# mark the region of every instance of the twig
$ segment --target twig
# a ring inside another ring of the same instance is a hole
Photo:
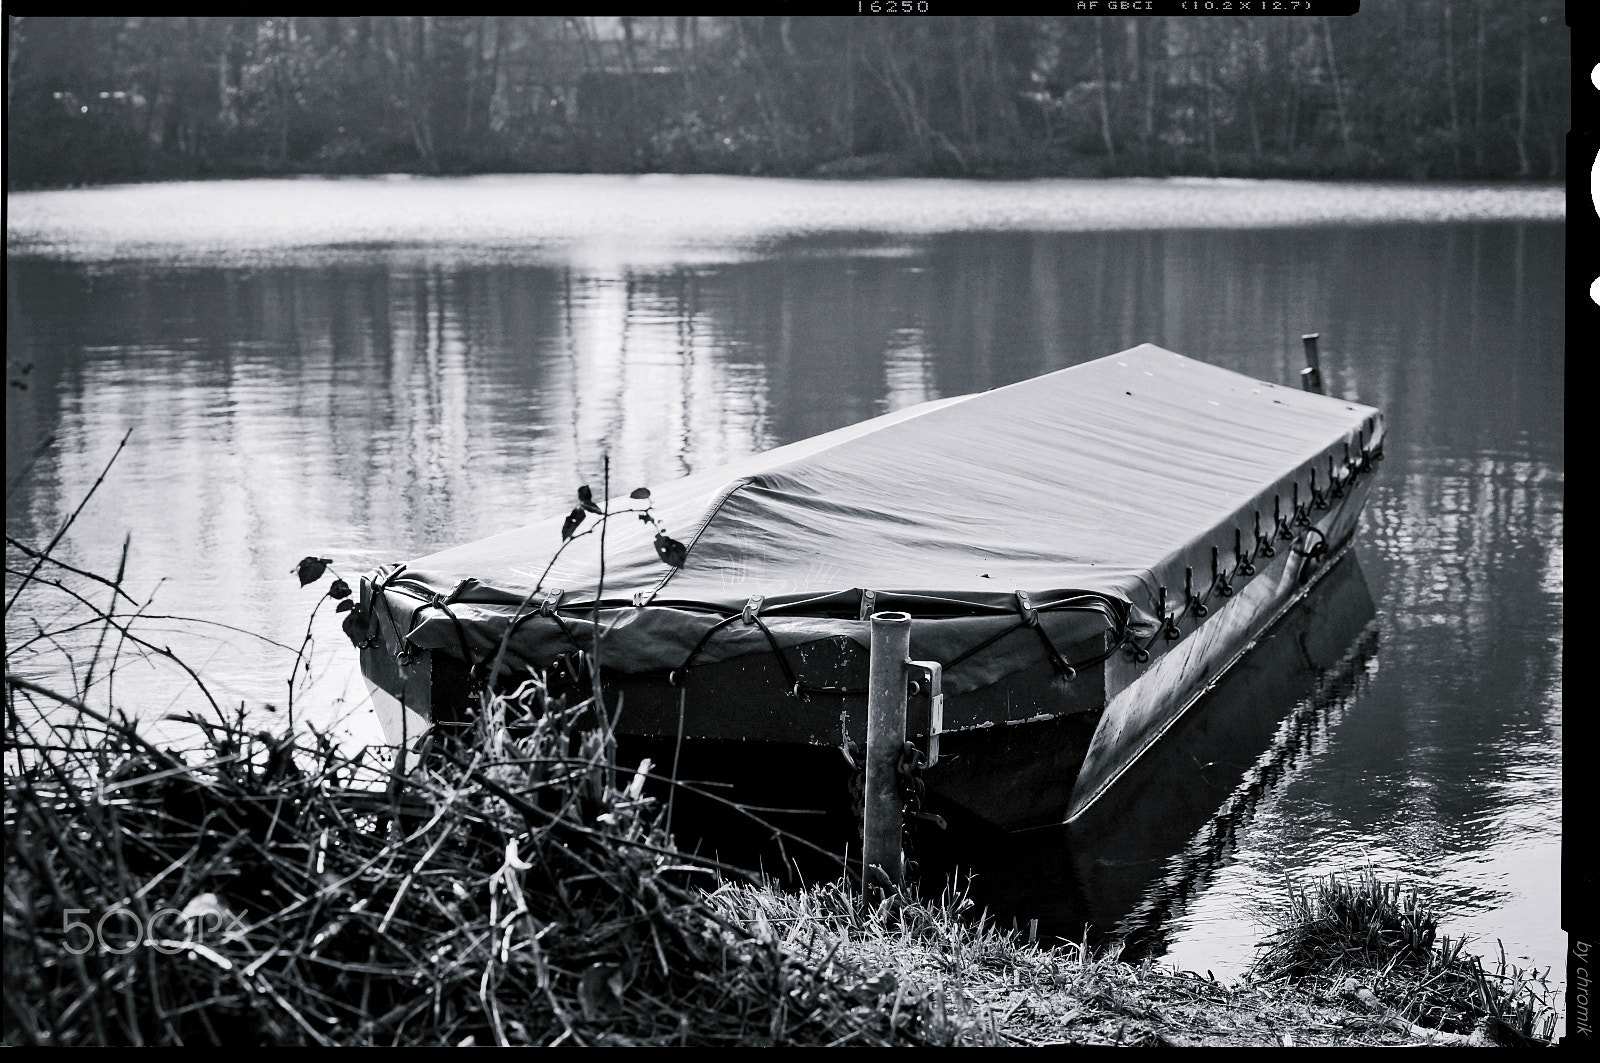
[[[313,626],[315,618],[323,603],[329,598],[324,593],[319,598],[312,611],[302,643],[297,652],[288,682],[288,694],[287,715],[288,725],[291,732],[294,726],[294,705],[295,683],[298,676],[300,664],[307,646],[311,643]]]
[[[6,603],[5,610],[7,615],[17,599],[76,520],[103,481],[130,438],[133,431],[130,427],[124,435],[110,459],[78,505],[65,521],[40,556],[36,558],[34,566]]]
[[[601,513],[599,524],[600,540],[598,578],[592,612],[594,633],[591,650],[591,675],[594,701],[599,716],[604,717],[604,706],[601,655],[600,604],[604,596],[604,589],[606,565],[606,530],[609,514],[609,452],[603,455],[603,473],[602,486],[605,510]]]
[[[56,442],[53,435],[47,437],[40,442],[21,469],[8,481],[6,489],[6,497],[8,501],[13,493],[23,482],[38,460]]]
[[[113,589],[116,594],[125,599],[131,604],[138,604],[133,598],[121,589],[120,580],[114,581],[98,574],[73,566],[39,551],[7,535],[6,543],[27,556],[46,562],[75,574],[102,584]],[[125,539],[123,551],[122,564],[119,568],[119,575],[126,562],[128,540]]]
[[[164,762],[172,763],[172,756],[144,740],[131,726],[116,721],[90,708],[78,699],[63,695],[32,681],[7,673],[4,678],[6,686],[45,697],[72,708],[109,727],[122,739],[141,747]]]
[[[106,612],[114,612],[117,595],[127,597],[130,603],[134,600],[122,591],[121,586],[126,570],[126,566],[131,538],[131,533],[126,533],[124,539],[116,577],[112,584],[113,596]],[[85,693],[92,688],[94,671],[98,665],[107,629],[104,625],[99,631],[94,652],[89,665],[82,688]]]

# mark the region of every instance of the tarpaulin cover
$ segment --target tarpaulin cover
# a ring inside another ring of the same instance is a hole
[[[868,625],[858,615],[863,589],[876,592],[876,607],[913,613],[913,655],[948,662],[1018,617],[1017,591],[1026,591],[1056,646],[1066,646],[1119,630],[1154,631],[1159,586],[1181,586],[1185,566],[1208,565],[1215,544],[1231,552],[1238,523],[1288,500],[1292,484],[1305,491],[1325,457],[1370,445],[1382,430],[1375,409],[1263,382],[1149,345],[1144,346],[984,393],[929,402],[651,488],[652,526],[631,515],[607,521],[600,619],[604,665],[627,672],[670,671],[694,656],[698,664],[840,634],[866,645]],[[561,542],[564,510],[539,523],[415,560],[388,580],[381,604],[413,645],[482,660],[494,654],[511,619],[533,613],[551,591],[563,591],[556,617],[538,616],[517,623],[505,657],[512,664],[541,666],[576,644],[588,649],[602,543],[592,515],[546,572]],[[984,684],[1046,652],[1035,639],[1006,639],[945,677],[952,692]],[[659,526],[687,547],[686,564],[674,569],[660,558],[653,539]],[[763,626],[735,620],[706,633],[758,595]],[[616,484],[611,510],[643,507]]]

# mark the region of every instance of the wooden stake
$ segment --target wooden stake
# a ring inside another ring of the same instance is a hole
[[[1311,333],[1302,335],[1307,366],[1301,371],[1302,385],[1303,389],[1317,394],[1324,394],[1320,369],[1320,361],[1317,346],[1320,333]]]

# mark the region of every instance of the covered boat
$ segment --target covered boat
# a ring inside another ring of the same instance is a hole
[[[943,814],[1010,831],[1079,818],[1319,576],[1351,541],[1383,441],[1382,415],[1369,406],[1253,379],[1148,344],[988,392],[928,402],[617,499],[585,498],[588,508],[614,513],[601,530],[586,509],[369,574],[348,623],[387,733],[403,745],[436,722],[462,719],[485,686],[508,687],[531,670],[566,669],[577,651],[597,656],[618,736],[677,777],[728,780],[732,799],[769,806],[848,812],[849,756],[864,741],[870,616],[890,610],[911,615],[911,657],[927,663],[910,705],[912,730],[938,757],[920,776],[929,799]]]

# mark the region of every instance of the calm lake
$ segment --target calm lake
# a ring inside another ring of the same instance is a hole
[[[112,575],[128,537],[127,586],[146,608],[145,636],[180,653],[224,700],[281,721],[290,671],[318,594],[289,574],[302,555],[328,557],[343,577],[564,513],[577,484],[598,483],[605,454],[622,489],[665,480],[931,398],[988,389],[1147,342],[1271,381],[1296,382],[1304,332],[1320,331],[1328,392],[1382,407],[1391,435],[1355,552],[1373,620],[1339,636],[1336,668],[1287,659],[1303,681],[1274,687],[1250,795],[1223,830],[1205,819],[1135,860],[1115,899],[1079,898],[1108,923],[1137,912],[1172,962],[1227,978],[1243,972],[1288,881],[1365,868],[1427,886],[1482,954],[1564,973],[1566,940],[1559,923],[1563,581],[1564,194],[1561,189],[1331,185],[1233,181],[1026,182],[812,182],[717,178],[515,177],[448,180],[309,180],[160,185],[14,195],[7,200],[7,483],[46,436],[55,439],[7,500],[7,534],[27,544],[48,543],[131,430],[127,446],[57,551],[78,566]],[[353,651],[327,608],[312,622],[311,685],[296,694],[297,715],[373,738]],[[69,601],[40,594],[7,618],[8,669],[64,684],[94,649],[63,629],[77,614]],[[193,690],[174,668],[123,662],[116,699],[154,717],[188,704]],[[1241,782],[1241,769],[1194,756],[1151,784],[1146,809],[1204,777],[1215,810]],[[236,625],[273,641],[170,619],[174,615]],[[1067,893],[1094,892],[1096,873],[1080,871]]]

